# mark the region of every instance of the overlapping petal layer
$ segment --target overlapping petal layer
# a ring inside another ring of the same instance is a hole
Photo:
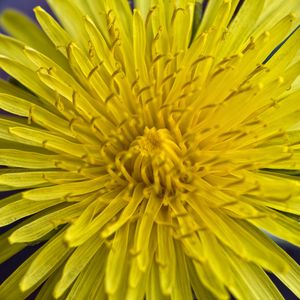
[[[298,1],[263,1],[209,0],[205,12],[201,1],[166,1],[160,0],[136,1],[133,13],[127,1],[63,0],[47,0],[60,22],[38,7],[34,10],[41,29],[25,17],[14,11],[7,11],[2,18],[2,24],[15,38],[0,35],[0,66],[27,89],[0,81],[0,108],[11,114],[1,115],[0,123],[0,177],[0,191],[18,191],[13,195],[0,201],[0,227],[22,221],[0,237],[0,260],[4,261],[31,243],[47,242],[0,286],[0,299],[12,300],[23,299],[43,283],[37,299],[153,299],[229,299],[231,294],[240,299],[283,299],[264,271],[273,272],[300,298],[300,270],[298,265],[260,230],[266,230],[300,247],[300,184],[298,174],[300,167],[299,101],[300,93],[299,29],[300,9]],[[279,50],[271,56],[272,51],[284,41]]]

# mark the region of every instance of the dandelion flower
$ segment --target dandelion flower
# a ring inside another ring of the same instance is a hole
[[[43,244],[0,286],[0,299],[11,300],[24,299],[41,285],[37,299],[170,299],[174,300],[199,299],[230,299],[231,295],[239,299],[283,299],[265,272],[273,273],[296,295],[300,298],[300,267],[263,232],[269,232],[296,245],[300,245],[300,227],[297,217],[300,213],[300,184],[298,176],[300,167],[300,86],[297,77],[300,72],[300,30],[296,30],[300,17],[299,2],[278,0],[209,0],[206,7],[201,1],[189,0],[135,0],[133,12],[126,0],[99,1],[95,0],[47,0],[59,22],[38,6],[35,11],[40,28],[20,13],[10,10],[2,15],[2,24],[13,37],[0,35],[0,67],[27,88],[0,81],[0,108],[9,113],[0,115],[0,166],[0,190],[16,192],[0,201],[0,226],[11,225],[10,229],[0,236],[0,258],[3,262],[30,244]]]

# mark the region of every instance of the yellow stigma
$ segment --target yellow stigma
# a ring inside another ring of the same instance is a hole
[[[139,150],[143,153],[142,154],[146,156],[150,156],[159,155],[160,151],[162,151],[162,138],[160,134],[161,130],[157,130],[154,128],[151,129],[145,128],[144,134],[142,137],[138,137],[136,141],[132,144],[137,146],[138,150]],[[138,143],[138,145],[135,144]]]

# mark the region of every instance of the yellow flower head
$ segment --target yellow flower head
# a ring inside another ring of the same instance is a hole
[[[300,184],[298,176],[300,167],[300,101],[300,50],[300,30],[296,30],[300,17],[299,0],[208,0],[145,0],[135,1],[133,12],[126,0],[47,0],[60,22],[38,7],[34,10],[41,29],[26,17],[14,11],[7,11],[2,17],[2,24],[14,38],[0,35],[0,66],[25,87],[0,81],[0,108],[11,114],[0,114],[0,166],[0,191],[17,191],[0,201],[0,226],[14,225],[0,237],[0,262],[6,260],[29,245],[41,243],[41,247],[21,265],[0,287],[0,300],[23,300],[41,285],[37,299],[114,300],[150,300],[229,299],[232,294],[238,299],[284,299],[264,271],[272,272],[300,298],[300,271],[298,265],[265,234],[264,230],[300,246],[300,226],[296,216],[300,214]]]

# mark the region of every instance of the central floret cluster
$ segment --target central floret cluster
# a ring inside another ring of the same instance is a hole
[[[168,129],[159,129],[146,127],[142,136],[137,136],[132,142],[127,150],[117,153],[115,158],[114,169],[121,178],[127,180],[129,183],[134,184],[141,182],[147,187],[153,186],[156,193],[160,195],[167,195],[174,194],[178,191],[183,191],[187,188],[190,177],[190,172],[185,163],[186,151],[186,147],[179,146],[176,139]]]

